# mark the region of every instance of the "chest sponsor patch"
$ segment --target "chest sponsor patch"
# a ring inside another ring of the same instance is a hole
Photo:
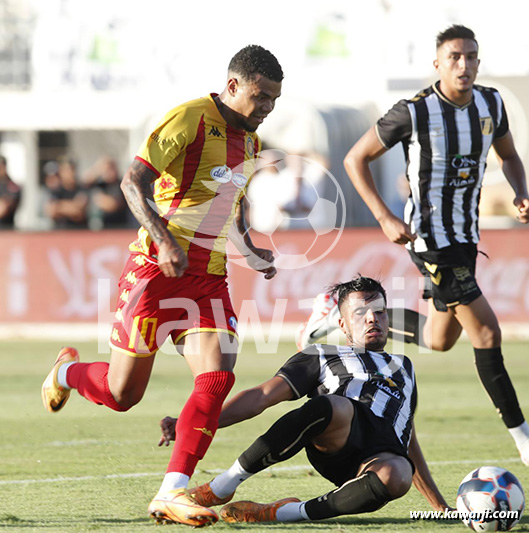
[[[225,165],[215,167],[210,171],[210,175],[212,179],[220,183],[225,183],[229,182],[232,178],[232,172],[230,168]]]

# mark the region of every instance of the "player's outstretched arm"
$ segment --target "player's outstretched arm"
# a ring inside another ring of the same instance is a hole
[[[430,472],[416,436],[415,426],[413,426],[408,453],[415,466],[415,472],[413,476],[413,484],[429,503],[431,507],[435,510],[443,511],[447,508],[451,509],[438,488]]]
[[[296,398],[291,388],[285,380],[278,376],[274,377],[258,386],[242,391],[226,402],[224,404],[219,419],[219,428],[226,427],[254,417],[258,415],[268,408],[281,402],[291,400]],[[158,444],[160,446],[164,445],[168,446],[171,440],[175,439],[176,418],[166,417],[160,421],[160,426],[162,431],[162,435]]]
[[[251,268],[264,274],[265,279],[271,279],[276,275],[277,271],[274,265],[274,257],[271,250],[255,247],[250,237],[245,214],[246,202],[243,196],[237,207],[235,215],[234,221],[229,231],[229,239],[235,246],[241,255],[245,257],[248,264]]]
[[[291,388],[285,380],[278,376],[274,376],[273,378],[253,388],[242,391],[226,402],[224,404],[219,419],[219,428],[223,427],[227,427],[236,423],[255,417],[270,407],[284,401],[293,400],[295,396]]]
[[[136,219],[147,231],[158,248],[158,265],[166,277],[177,277],[182,276],[188,265],[187,257],[172,235],[159,215],[154,200],[151,183],[157,179],[155,172],[139,161],[135,159],[122,180],[121,187],[127,202]]]
[[[355,188],[378,222],[387,238],[392,242],[399,244],[404,244],[415,239],[415,235],[411,231],[408,225],[402,220],[394,215],[385,203],[377,190],[369,164],[387,151],[378,138],[374,126],[360,138],[360,140],[351,148],[344,161],[344,166]]]
[[[518,211],[517,218],[521,223],[529,223],[529,196],[527,188],[526,174],[521,160],[516,150],[511,132],[509,131],[505,136],[495,140],[493,145],[503,172],[512,188],[515,195],[513,202]]]

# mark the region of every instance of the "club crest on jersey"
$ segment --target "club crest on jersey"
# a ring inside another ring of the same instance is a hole
[[[229,182],[232,178],[232,172],[230,168],[225,165],[215,167],[210,171],[210,175],[212,179],[220,183],[225,183]]]
[[[244,175],[239,173],[235,173],[232,177],[232,180],[235,186],[239,188],[243,188],[247,183],[248,182],[248,178]]]
[[[237,321],[235,317],[236,316],[231,316],[228,321],[230,326],[236,331],[237,331],[237,325],[238,327]]]
[[[480,120],[481,131],[483,135],[489,135],[493,133],[492,117],[481,117]]]
[[[253,139],[250,137],[248,137],[246,143],[247,151],[249,156],[252,157],[254,154],[255,148]]]

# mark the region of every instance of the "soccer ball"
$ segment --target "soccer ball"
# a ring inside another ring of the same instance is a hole
[[[519,480],[510,472],[500,467],[484,466],[471,471],[462,481],[458,490],[456,502],[459,516],[466,525],[475,531],[508,531],[518,523],[523,513],[525,504],[524,492]]]

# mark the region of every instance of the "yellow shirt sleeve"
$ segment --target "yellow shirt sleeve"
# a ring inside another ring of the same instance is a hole
[[[161,174],[174,160],[196,136],[196,121],[192,113],[187,113],[185,109],[180,106],[168,112],[150,135],[146,138],[135,156],[145,161]]]

